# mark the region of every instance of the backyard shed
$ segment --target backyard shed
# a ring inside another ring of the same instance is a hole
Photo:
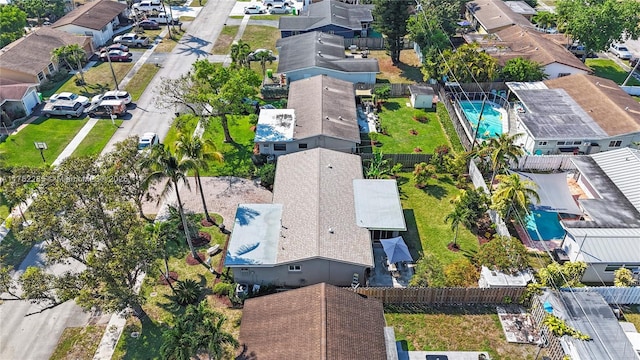
[[[427,108],[429,109],[433,107],[433,102],[435,94],[434,90],[430,86],[424,85],[409,85],[410,97],[410,102],[413,108],[418,108],[423,109]]]

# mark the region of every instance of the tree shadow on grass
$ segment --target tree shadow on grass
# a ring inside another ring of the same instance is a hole
[[[398,110],[400,109],[400,105],[398,103],[394,102],[386,102],[382,105],[385,110],[393,111]]]
[[[435,198],[439,200],[441,200],[448,195],[448,193],[447,189],[437,184],[427,184],[423,189],[422,187],[422,191]]]
[[[168,328],[166,324],[157,323],[146,317],[141,322],[141,327],[137,325],[130,325],[125,328],[122,337],[125,342],[123,359],[153,359],[160,358],[160,347],[162,343],[162,332]],[[139,332],[139,337],[135,338],[131,336],[131,332]]]
[[[224,163],[219,166],[218,176],[231,175],[231,176],[246,177],[250,175],[250,170],[252,165],[251,160],[252,151],[245,145],[234,142],[227,145],[232,145],[233,149],[224,153]]]
[[[404,63],[400,63],[396,65],[400,70],[400,76],[406,79],[420,83],[424,81],[423,75],[420,69],[420,67],[416,66],[409,65]]]
[[[495,305],[489,304],[477,304],[461,305],[457,304],[447,305],[412,304],[386,304],[384,307],[384,313],[413,314],[433,314],[456,315],[477,315],[496,314],[496,310]]]
[[[416,220],[414,210],[412,209],[404,209],[403,213],[407,230],[400,233],[409,249],[412,257],[415,260],[421,257],[421,254],[423,254],[423,249],[419,231]]]

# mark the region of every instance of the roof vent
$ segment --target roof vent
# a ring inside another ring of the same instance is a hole
[[[624,110],[626,111],[630,110],[629,109],[628,105],[627,108],[626,106]]]
[[[321,51],[318,51],[318,56],[322,57],[322,55]]]
[[[322,44],[322,39],[318,39],[318,42]]]
[[[329,116],[327,116],[326,115],[325,120],[330,120]]]
[[[327,164],[327,168],[330,168],[331,170],[332,166],[329,162],[329,164]]]
[[[334,233],[334,230],[330,227],[329,226],[328,231],[331,235],[332,234]]]
[[[338,118],[339,120],[343,120],[342,116],[339,116]]]
[[[330,89],[327,87],[323,88],[328,91]]]

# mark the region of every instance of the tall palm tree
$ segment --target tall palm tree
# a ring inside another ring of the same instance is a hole
[[[240,67],[249,67],[248,55],[252,52],[249,44],[240,40],[235,42],[231,45],[230,54],[232,61],[232,63]]]
[[[209,308],[207,303],[204,301],[198,305],[198,318],[202,319],[200,335],[197,340],[199,349],[203,349],[207,351],[209,359],[220,360],[225,358],[226,353],[225,346],[231,346],[236,347],[239,345],[237,340],[233,336],[222,329],[222,326],[226,320],[226,316],[213,311]]]
[[[195,342],[191,335],[190,337],[190,332],[186,323],[179,320],[175,326],[164,331],[162,335],[162,343],[160,347],[161,359],[182,360],[190,360],[194,352]]]
[[[85,80],[82,66],[82,62],[86,59],[86,54],[83,48],[76,44],[70,44],[54,49],[52,52],[52,59],[55,63],[59,63],[63,62],[72,70],[74,70],[74,66],[77,67],[77,70],[80,75],[83,86],[85,84]]]
[[[492,173],[490,185],[494,183],[493,182],[497,173],[507,167],[510,161],[517,162],[520,156],[524,155],[524,151],[520,145],[516,145],[515,141],[519,139],[523,134],[517,134],[511,135],[504,133],[498,137],[490,139],[488,148],[491,163]]]
[[[536,189],[536,184],[529,180],[522,180],[516,172],[509,175],[496,175],[499,182],[498,186],[491,198],[494,208],[499,211],[506,221],[508,221],[513,209],[520,215],[524,215],[527,210],[532,203],[532,199],[539,203],[540,199]]]
[[[453,211],[445,217],[445,223],[451,222],[451,230],[454,231],[453,246],[454,248],[458,248],[457,239],[459,231],[459,225],[468,223],[470,214],[470,210],[468,208],[461,206],[455,206]]]
[[[168,256],[167,245],[170,239],[177,242],[175,234],[172,230],[170,224],[165,221],[158,221],[147,225],[146,230],[150,235],[154,243],[159,245],[163,250],[164,271],[161,271],[162,275],[174,294],[175,294],[175,288],[173,287],[172,280],[174,281],[178,279],[172,279],[170,273],[168,261]]]
[[[178,201],[178,208],[183,226],[186,239],[191,252],[195,259],[200,259],[193,246],[189,232],[189,229],[179,191],[179,184],[184,183],[189,190],[190,188],[189,183],[186,176],[186,172],[194,168],[193,161],[187,157],[180,160],[172,153],[168,147],[159,145],[154,147],[148,157],[142,160],[142,164],[152,169],[153,172],[144,181],[150,183],[160,179],[168,179],[159,199],[158,203],[162,198],[166,198],[169,193],[174,190]]]
[[[208,170],[208,161],[215,161],[221,163],[224,159],[222,153],[216,150],[215,144],[210,139],[202,140],[201,138],[182,133],[179,137],[175,144],[178,155],[190,160],[193,166],[192,170],[194,171],[196,183],[200,194],[206,219],[209,222],[215,224],[215,221],[211,218],[207,208],[206,201],[204,195],[200,174],[200,170]]]
[[[266,69],[267,63],[272,65],[273,60],[273,56],[271,52],[267,50],[263,50],[258,52],[254,54],[254,60],[260,62],[260,64],[262,72],[263,81],[264,83],[264,78],[266,74]]]

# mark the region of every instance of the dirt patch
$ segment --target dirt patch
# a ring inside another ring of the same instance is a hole
[[[423,77],[420,68],[421,64],[414,50],[410,49],[401,51],[400,64],[396,65],[393,64],[390,57],[386,54],[384,50],[375,50],[370,52],[370,57],[378,59],[379,67],[381,73],[376,76],[380,79],[387,80],[392,83],[404,83],[423,82]]]
[[[186,258],[186,261],[188,265],[193,265],[191,266],[198,265],[201,263],[198,260],[193,257],[193,254],[189,253]],[[205,254],[201,252],[200,251],[197,255],[204,263],[205,260]]]
[[[51,358],[57,360],[70,359],[91,359],[95,353],[106,328],[106,325],[93,325],[95,326],[77,327],[71,327],[65,329]]]

